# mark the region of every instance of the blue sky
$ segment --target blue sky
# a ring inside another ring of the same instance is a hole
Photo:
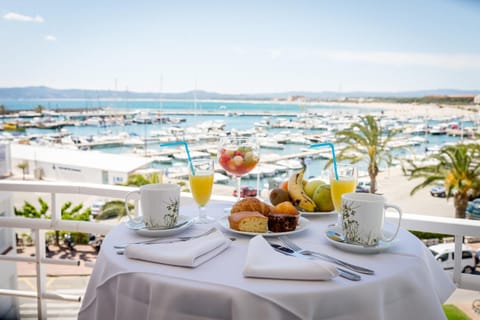
[[[227,93],[260,93],[297,90],[314,91],[400,91],[444,88],[474,90],[480,90],[480,0],[390,0],[246,1],[130,1],[0,0],[0,38],[1,44],[0,87],[44,85],[56,88],[111,89],[147,92],[178,92],[197,89]]]

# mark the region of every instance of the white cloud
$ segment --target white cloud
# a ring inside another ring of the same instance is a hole
[[[30,22],[43,23],[44,21],[43,17],[36,15],[38,16],[31,16],[23,15],[18,13],[12,12],[10,12],[6,14],[2,17],[6,20],[15,21],[26,22]]]
[[[55,41],[58,39],[54,36],[52,35],[47,35],[43,38],[47,41]]]

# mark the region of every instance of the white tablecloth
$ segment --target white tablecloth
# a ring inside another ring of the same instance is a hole
[[[376,275],[362,275],[362,281],[354,282],[338,277],[330,281],[300,281],[246,278],[242,275],[249,237],[225,231],[227,236],[237,238],[229,248],[216,257],[195,268],[176,267],[129,259],[122,255],[117,255],[112,245],[142,238],[122,224],[112,230],[105,239],[90,279],[79,315],[79,320],[110,319],[327,319],[415,319],[432,320],[445,319],[441,305],[456,288],[424,245],[406,230],[401,230],[398,243],[384,252],[377,254],[355,254],[341,251],[330,245],[323,235],[327,225],[336,221],[335,214],[308,218],[311,222],[306,230],[290,237],[298,243],[310,249],[315,249],[375,270]],[[210,215],[218,217],[225,215],[223,209],[228,205],[220,203],[212,203],[207,206]],[[195,234],[211,225],[194,225],[182,234]],[[182,214],[196,216],[197,210],[194,206],[181,207]]]

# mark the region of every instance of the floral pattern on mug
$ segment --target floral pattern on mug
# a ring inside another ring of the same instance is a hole
[[[171,201],[166,203],[166,207],[168,212],[164,215],[163,219],[166,226],[170,228],[174,226],[176,224],[178,216],[179,208],[179,204],[178,199],[171,199]]]
[[[377,245],[378,241],[377,237],[370,232],[365,239],[360,235],[359,228],[359,223],[355,218],[356,210],[357,208],[353,207],[353,202],[344,201],[342,207],[342,227],[344,232],[344,236],[347,241],[353,243],[357,243],[368,246],[373,246]]]
[[[178,215],[179,209],[179,203],[178,199],[171,199],[168,201],[164,202],[166,205],[167,212],[163,217],[163,224],[166,228],[170,228],[174,227],[177,222]],[[150,218],[145,221],[144,221],[147,228],[154,229],[159,227],[158,221],[154,219]],[[164,228],[163,225],[162,228]]]

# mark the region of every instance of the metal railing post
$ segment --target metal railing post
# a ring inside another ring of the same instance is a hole
[[[453,279],[454,283],[458,286],[461,286],[461,274],[463,270],[462,269],[462,251],[463,239],[463,235],[455,235],[454,260],[454,266]]]
[[[46,302],[43,298],[46,291],[46,276],[45,265],[41,262],[45,257],[45,231],[38,228],[36,228],[34,233],[35,235],[35,250],[36,270],[37,278],[36,276],[37,290],[37,303],[38,317],[41,319],[47,319],[47,309]]]

